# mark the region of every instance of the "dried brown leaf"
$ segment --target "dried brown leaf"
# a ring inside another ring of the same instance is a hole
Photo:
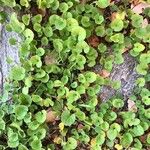
[[[56,120],[57,116],[55,111],[53,111],[49,110],[48,112],[47,110],[46,122],[48,123],[52,123]]]
[[[100,76],[102,76],[104,78],[106,78],[110,76],[110,72],[104,69],[102,70],[101,70],[100,74],[99,72]]]
[[[128,110],[133,112],[137,112],[137,108],[135,102],[129,99],[128,98],[127,104],[128,102]]]
[[[138,3],[136,6],[133,2],[131,5],[131,8],[133,12],[137,14],[141,14],[145,8],[150,7],[150,4],[141,2],[142,3]]]
[[[87,39],[88,44],[93,47],[95,48],[98,47],[99,43],[100,43],[100,39],[97,37],[99,36],[93,35],[91,36]]]

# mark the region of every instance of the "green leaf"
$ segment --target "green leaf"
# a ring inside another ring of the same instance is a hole
[[[17,105],[16,107],[15,105],[15,110],[14,111],[16,116],[18,120],[22,120],[24,118],[28,111],[28,107],[23,105]]]
[[[61,116],[61,121],[65,124],[63,125],[70,126],[74,123],[76,118],[75,115],[76,114],[70,114],[70,111],[69,110],[65,110],[65,112],[64,110]]]
[[[124,105],[124,103],[122,99],[113,99],[112,104],[115,108],[122,108]]]
[[[110,41],[111,40],[116,43],[121,43],[119,44],[124,43],[124,35],[121,33],[117,33],[113,35],[110,37]]]
[[[98,0],[97,3],[98,7],[103,8],[105,8],[109,6],[110,5],[110,1],[108,0]]]
[[[79,99],[80,97],[79,93],[77,91],[71,90],[73,91],[69,91],[69,92],[66,97],[67,97],[67,102],[71,104]]]
[[[38,139],[38,137],[34,137],[34,138],[30,145],[33,150],[41,150],[42,146],[41,140]]]
[[[68,140],[63,147],[64,150],[72,150],[76,149],[77,145],[77,141],[73,138],[72,137],[68,138]]]
[[[97,75],[93,72],[87,72],[86,71],[85,76],[87,82],[92,83],[96,81]]]
[[[29,7],[29,1],[27,0],[20,0],[20,5],[22,6]]]
[[[10,45],[16,45],[17,40],[14,38],[10,38],[9,41]]]
[[[26,26],[22,23],[18,21],[17,16],[15,13],[13,13],[10,18],[10,26],[12,30],[18,33],[20,33],[24,31],[25,27]]]
[[[33,31],[27,28],[23,33],[24,37],[25,35],[26,41],[27,43],[31,43],[34,37],[34,33],[32,32]]]
[[[146,140],[148,144],[150,144],[150,134],[149,135],[148,133],[147,138]]]
[[[122,138],[121,139],[121,145],[125,148],[129,147],[133,141],[133,138],[131,134],[127,132],[128,133],[123,134]]]
[[[5,130],[5,121],[1,119],[0,120],[0,130]]]
[[[71,31],[72,36],[73,36],[77,37],[78,41],[83,41],[86,37],[86,33],[85,29],[79,26],[75,26],[77,27],[73,27]]]
[[[40,125],[36,120],[31,122],[28,124],[29,129],[34,130],[36,130],[39,126]]]
[[[28,148],[24,145],[20,144],[18,147],[18,150],[28,150]]]
[[[22,16],[22,20],[25,25],[28,26],[30,22],[30,18],[31,18],[30,14],[26,14]]]
[[[120,19],[114,19],[111,23],[110,25],[113,30],[117,32],[122,30],[124,26],[123,21]]]
[[[140,136],[144,134],[144,130],[142,126],[140,125],[138,125],[134,127],[131,131],[132,131],[134,136],[137,137],[135,136]]]
[[[116,138],[118,133],[116,129],[109,129],[107,132],[107,136],[111,141],[115,139]]]
[[[38,122],[42,124],[43,123],[44,123],[46,119],[46,114],[48,113],[44,110],[41,111],[35,114],[35,118]]]
[[[138,28],[142,26],[143,21],[143,17],[137,14],[134,14],[134,16],[133,14],[131,18],[133,27],[134,27]]]
[[[25,77],[25,69],[23,67],[17,66],[13,68],[12,67],[11,74],[11,78],[14,80],[19,81],[24,79]]]

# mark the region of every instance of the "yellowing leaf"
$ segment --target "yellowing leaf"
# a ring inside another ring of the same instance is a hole
[[[92,148],[94,146],[96,145],[96,138],[92,138],[90,143]]]
[[[62,131],[64,128],[64,123],[60,123],[59,125],[59,129]]]
[[[123,149],[122,145],[116,144],[115,147],[117,150],[122,150]]]
[[[62,140],[60,137],[55,137],[53,141],[55,142],[53,143],[60,144],[61,144]]]

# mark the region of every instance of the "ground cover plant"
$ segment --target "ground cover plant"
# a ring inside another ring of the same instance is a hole
[[[14,13],[10,15],[10,22],[6,22],[6,18],[9,17],[6,12],[0,11],[0,22],[4,24],[7,31],[18,33],[22,38],[22,42],[19,43],[20,64],[13,67],[4,88],[3,94],[1,95],[0,106],[0,149],[25,150],[72,150],[76,149],[83,150],[100,150],[115,149],[120,150],[124,149],[135,150],[146,150],[150,149],[150,71],[150,26],[149,22],[150,14],[150,7],[146,8],[139,13],[131,8],[131,5],[137,5],[141,2],[132,0],[117,1],[109,0],[89,0],[85,1],[73,0],[11,0],[0,0],[0,5],[4,7],[10,7],[14,9]],[[136,82],[137,86],[127,101],[124,101],[123,97],[117,95],[104,103],[98,96],[104,84],[118,90],[121,85],[120,81],[110,81],[109,76],[114,64],[120,64],[124,62],[123,53],[128,53],[137,60],[136,70],[140,76]],[[101,65],[105,74],[95,73],[92,69],[97,64]],[[8,40],[12,46],[19,42],[13,37]],[[142,1],[143,5],[149,3],[149,1]]]

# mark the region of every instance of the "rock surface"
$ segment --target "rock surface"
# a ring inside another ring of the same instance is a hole
[[[11,46],[9,43],[9,38],[15,38],[19,43],[21,40],[21,38],[16,33],[12,32],[7,32],[4,26],[5,25],[0,24],[0,93],[4,92],[3,91],[3,86],[5,82],[6,77],[8,77],[9,73],[11,67],[14,66],[14,65],[19,63],[18,46],[19,45]],[[11,58],[12,63],[10,64],[8,63],[8,59],[10,60]],[[9,11],[10,13],[10,10],[6,10]]]
[[[135,86],[135,82],[136,80],[139,76],[136,71],[135,69],[136,65],[136,61],[129,53],[125,53],[127,54],[124,54],[124,63],[119,65],[114,65],[113,69],[110,75],[110,79],[113,81],[121,81],[121,88],[118,90],[114,90],[113,88],[107,87],[106,86],[102,88],[100,95],[101,100],[103,100],[104,101],[109,99],[117,94],[118,94],[124,97],[125,100],[130,96],[133,91],[133,90]]]

